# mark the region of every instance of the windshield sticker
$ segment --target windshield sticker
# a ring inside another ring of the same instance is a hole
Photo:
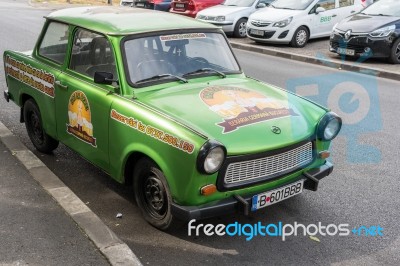
[[[155,127],[150,125],[146,125],[140,121],[134,118],[125,116],[117,112],[116,110],[112,109],[110,116],[113,119],[135,130],[152,137],[157,140],[167,144],[173,147],[189,154],[192,154],[194,150],[194,145],[171,134],[163,131]]]
[[[204,33],[190,33],[186,34],[178,34],[170,35],[160,36],[160,40],[163,41],[181,40],[190,39],[195,39],[206,38],[206,34]]]
[[[52,98],[56,97],[55,96],[54,82],[55,78],[53,74],[47,72],[41,69],[38,69],[27,64],[25,62],[19,61],[7,55],[5,59],[5,68],[6,75],[10,76],[39,91]]]
[[[269,98],[257,92],[250,90],[237,87],[232,87],[214,86],[203,89],[200,93],[200,96],[204,103],[208,105],[210,109],[216,113],[224,119],[224,121],[216,124],[223,128],[223,133],[229,133],[234,131],[241,127],[269,120],[285,117],[297,115],[291,107],[289,109],[288,102]]]
[[[85,142],[96,148],[96,138],[93,137],[93,126],[91,122],[91,112],[89,102],[85,94],[81,91],[75,91],[70,97],[68,106],[68,110],[69,124],[67,124],[67,132],[72,135]]]

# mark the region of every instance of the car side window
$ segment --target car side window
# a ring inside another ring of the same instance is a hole
[[[67,50],[68,42],[68,38],[69,34],[68,25],[56,22],[50,22],[43,37],[38,50],[38,54],[41,56],[51,60],[59,64],[63,64],[65,59]]]
[[[339,7],[343,7],[350,6],[354,5],[354,0],[339,0]]]
[[[95,72],[105,72],[112,73],[114,78],[117,78],[116,66],[114,56],[111,44],[105,36],[83,29],[79,29],[75,31],[73,42],[71,57],[69,68],[70,69],[89,77],[93,78]]]
[[[322,0],[318,1],[318,2],[316,6],[319,7],[321,7],[325,9],[326,10],[330,10],[335,8],[335,0]]]

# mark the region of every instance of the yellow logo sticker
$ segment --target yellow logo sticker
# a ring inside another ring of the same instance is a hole
[[[91,122],[91,112],[89,102],[85,94],[81,91],[75,91],[70,97],[68,106],[68,110],[69,124],[67,124],[67,132],[72,135],[85,142],[96,148],[96,138],[93,137],[93,126]]]

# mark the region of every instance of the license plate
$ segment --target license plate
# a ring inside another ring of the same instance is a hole
[[[252,201],[252,211],[256,211],[257,210],[274,204],[294,196],[299,194],[302,193],[303,189],[304,180],[301,180],[296,182],[280,188],[270,191],[253,196]]]
[[[136,3],[136,6],[139,7],[143,7],[146,5],[143,3]]]
[[[338,53],[342,55],[347,55],[354,56],[355,54],[355,50],[342,48],[337,48],[337,53]]]
[[[263,30],[251,29],[250,32],[252,34],[260,36],[264,36],[264,31]]]
[[[182,9],[186,6],[185,5],[181,3],[177,3],[176,5],[175,3],[175,7],[181,9]]]

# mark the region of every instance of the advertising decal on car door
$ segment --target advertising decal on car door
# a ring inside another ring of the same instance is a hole
[[[70,97],[68,106],[68,110],[69,124],[67,124],[67,132],[72,135],[85,142],[96,148],[96,138],[93,137],[93,126],[91,122],[91,114],[89,102],[85,94],[81,91],[75,91]]]

